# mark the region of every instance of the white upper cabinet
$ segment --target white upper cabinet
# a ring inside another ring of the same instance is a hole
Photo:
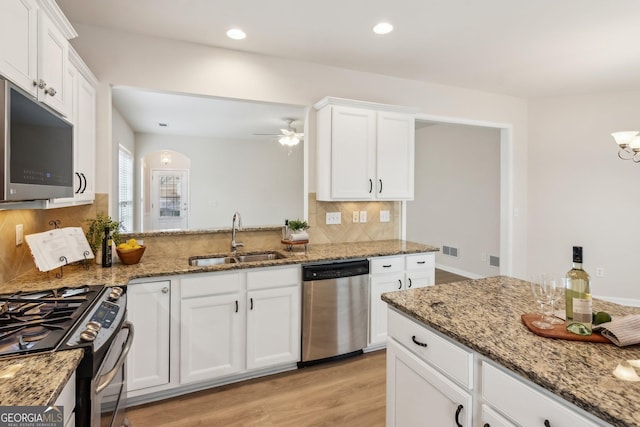
[[[408,108],[330,98],[326,98],[315,105],[317,111],[317,199],[326,201],[337,200],[413,200],[414,188],[415,116]]]
[[[18,0],[3,0],[0,5],[0,74],[66,117],[71,114],[71,92],[69,76],[67,71],[68,61],[69,39],[78,36],[55,3],[50,1]]]

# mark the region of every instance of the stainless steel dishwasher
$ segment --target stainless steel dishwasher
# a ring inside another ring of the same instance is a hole
[[[303,265],[302,312],[301,366],[316,363],[320,361],[362,353],[362,349],[367,346],[369,307],[369,287],[368,283],[369,261],[365,259]]]

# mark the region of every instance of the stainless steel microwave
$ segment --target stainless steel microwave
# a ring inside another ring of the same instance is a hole
[[[0,79],[0,135],[2,139],[0,147],[1,152],[0,177],[0,202],[40,200],[73,196],[73,179],[74,175],[73,154],[73,125],[63,118],[7,80]]]

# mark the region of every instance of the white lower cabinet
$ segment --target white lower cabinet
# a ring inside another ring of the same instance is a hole
[[[389,338],[387,346],[387,427],[435,426],[494,427],[585,427],[610,426],[583,410],[500,366],[443,335],[394,310],[389,308]]]
[[[73,427],[76,425],[75,420],[76,392],[76,373],[74,372],[67,382],[64,388],[54,403],[54,406],[62,406],[63,410],[63,427]],[[17,423],[14,425],[21,425],[23,424]],[[11,422],[7,425],[13,425]]]
[[[296,268],[260,271],[247,273],[247,333],[246,337],[247,353],[246,366],[248,370],[263,368],[287,362],[296,362],[300,360],[300,270]]]
[[[181,279],[180,350],[180,383],[184,384],[207,380],[240,372],[244,366],[244,324],[243,320],[244,306],[242,295],[241,273],[226,273],[222,274],[199,274]]]
[[[370,297],[369,346],[385,345],[387,337],[387,304],[380,298],[383,293],[406,289],[413,289],[433,285],[435,280],[435,255],[431,253],[421,253],[417,254],[372,258],[370,262]]]
[[[127,288],[128,319],[135,327],[136,335],[129,353],[126,365],[127,390],[131,392],[152,387],[165,385],[169,383],[170,319],[171,280],[130,284]]]
[[[389,339],[387,346],[387,412],[386,427],[440,426],[471,426],[472,410],[472,397],[470,393],[457,385],[420,358],[409,351],[393,339]]]
[[[595,427],[602,424],[595,423],[553,398],[536,389],[533,385],[529,385],[503,370],[486,362],[482,362],[482,398],[495,409],[514,421],[518,425],[528,426],[575,427]]]

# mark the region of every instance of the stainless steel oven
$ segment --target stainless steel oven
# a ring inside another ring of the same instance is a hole
[[[121,288],[106,288],[98,300],[78,322],[76,328],[62,348],[71,348],[82,347],[86,352],[77,370],[76,413],[76,425],[91,427],[117,427],[130,425],[124,416],[126,392],[125,361],[134,338],[134,329],[132,324],[126,320],[126,292]]]

